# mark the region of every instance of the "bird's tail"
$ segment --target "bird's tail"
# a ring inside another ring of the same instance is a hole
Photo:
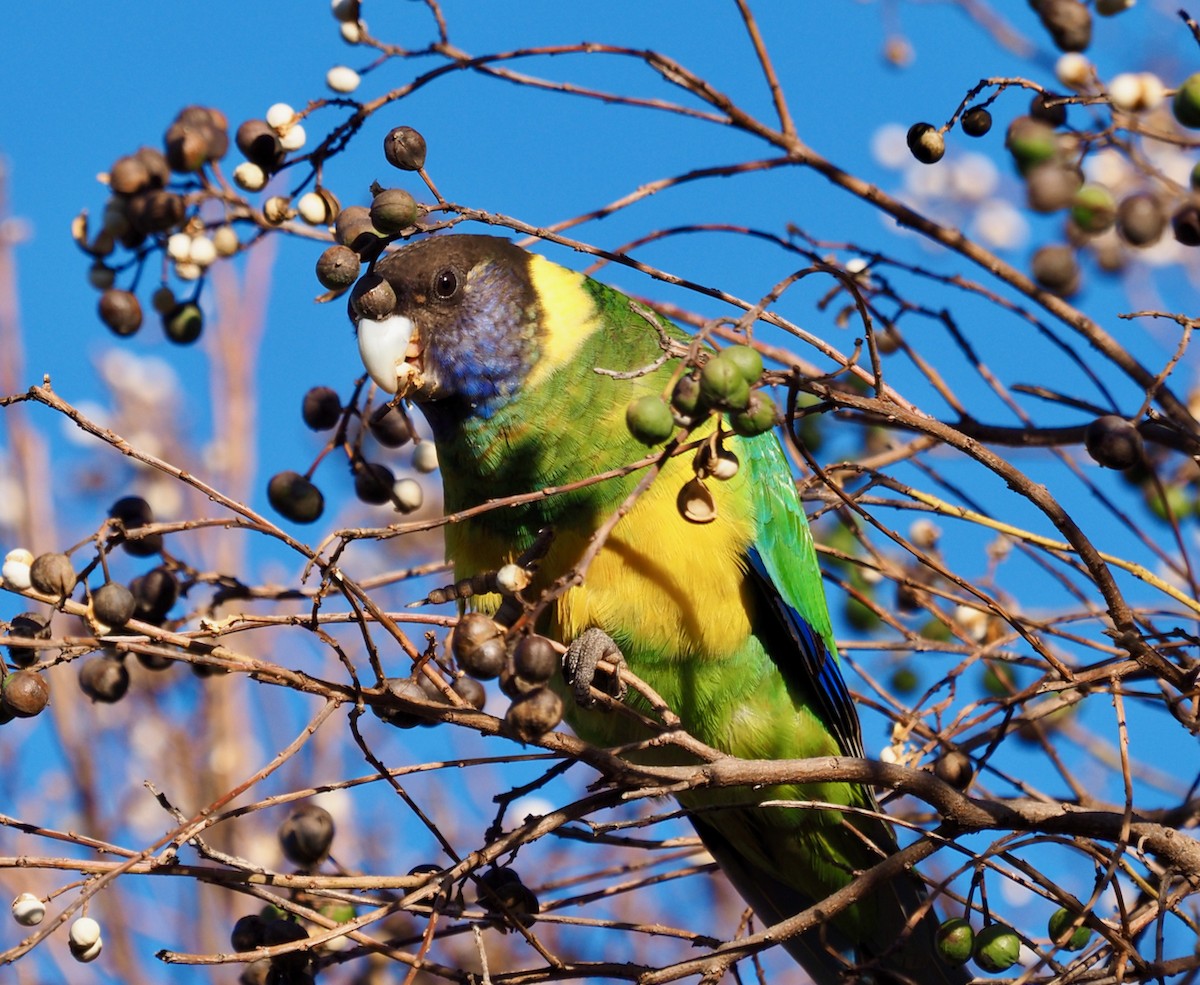
[[[937,956],[935,937],[940,922],[930,906],[915,925],[910,925],[910,915],[917,912],[928,900],[923,886],[916,877],[906,873],[877,888],[873,912],[877,914],[877,925],[872,927],[869,943],[856,945],[831,921],[788,939],[783,945],[817,985],[841,985],[869,981],[884,985],[962,985],[972,978],[964,968],[950,967]],[[739,894],[750,905],[761,920],[769,924],[779,923],[819,902],[771,873],[751,864],[729,842],[720,831],[696,814],[691,819],[703,842]]]

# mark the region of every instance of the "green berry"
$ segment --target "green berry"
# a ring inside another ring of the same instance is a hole
[[[693,374],[688,374],[677,381],[671,394],[671,404],[674,410],[683,417],[689,417],[697,412],[700,405],[700,389],[698,377]]]
[[[975,961],[983,970],[994,973],[1004,972],[1017,963],[1021,947],[1021,940],[1012,929],[1002,924],[992,924],[982,929],[976,936],[973,955]]]
[[[732,410],[742,410],[747,407],[750,397],[749,385],[741,371],[734,362],[714,357],[709,359],[701,371],[700,378],[700,395],[704,404],[714,408]]]
[[[1200,73],[1195,73],[1188,77],[1179,88],[1173,100],[1172,108],[1176,119],[1182,126],[1191,129],[1200,129]]]
[[[1091,929],[1084,925],[1072,928],[1077,916],[1065,908],[1059,908],[1053,913],[1048,922],[1048,931],[1051,939],[1060,949],[1068,951],[1078,951],[1083,949],[1091,939],[1092,933]]]
[[[975,935],[969,923],[961,918],[951,918],[942,922],[936,934],[935,942],[939,957],[948,965],[955,967],[965,964],[972,956],[975,940]]]
[[[748,384],[755,384],[762,375],[764,368],[762,357],[756,349],[747,345],[735,345],[722,351],[716,358],[731,362],[736,366]]]
[[[660,398],[654,395],[646,395],[631,402],[626,409],[626,424],[631,434],[640,442],[647,445],[657,445],[668,439],[674,431],[675,423],[670,407]]]
[[[403,229],[415,226],[420,214],[419,208],[412,195],[403,189],[395,188],[382,189],[375,195],[369,211],[369,215],[372,225],[380,232],[388,235],[399,234]]]
[[[203,316],[200,308],[192,301],[179,304],[163,317],[162,321],[165,334],[170,341],[183,345],[191,344],[199,339],[203,328]]]
[[[1026,116],[1017,118],[1009,127],[1006,138],[1006,145],[1020,173],[1024,174],[1037,165],[1055,159],[1058,154],[1058,141],[1054,129],[1044,122]]]
[[[1090,234],[1100,233],[1111,227],[1115,221],[1117,209],[1115,199],[1111,191],[1103,185],[1091,183],[1083,185],[1076,193],[1071,208],[1071,216],[1076,225],[1084,232]]]
[[[752,437],[770,430],[776,422],[776,408],[772,399],[760,391],[752,391],[746,409],[730,413],[729,418],[730,427],[735,433],[747,437]]]

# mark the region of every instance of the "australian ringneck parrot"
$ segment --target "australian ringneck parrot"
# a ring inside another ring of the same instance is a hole
[[[717,519],[704,525],[687,521],[676,506],[679,489],[694,476],[690,455],[673,457],[610,534],[583,579],[549,606],[539,630],[567,645],[598,629],[615,643],[631,671],[657,690],[695,738],[739,758],[768,759],[864,755],[857,713],[841,676],[813,544],[788,463],[771,432],[751,438],[724,437],[741,466],[729,481],[709,481]],[[677,362],[646,373],[663,355],[661,332],[688,339],[665,320],[657,330],[621,293],[493,236],[451,235],[419,240],[376,261],[373,297],[350,303],[364,363],[379,386],[414,400],[428,420],[436,442],[447,512],[574,482],[646,457],[625,423],[626,407],[639,395],[664,393]],[[891,828],[870,813],[878,810],[872,791],[857,784],[832,783],[696,791],[679,797],[708,850],[762,921],[773,924],[818,902],[897,848]],[[861,962],[877,982],[959,982],[966,976],[940,963],[934,952],[935,917],[930,909],[909,926],[926,897],[917,877],[905,874],[786,946],[817,982],[855,981],[847,963]],[[484,513],[446,528],[446,548],[458,578],[495,570],[529,548],[543,527],[554,533],[529,595],[574,568],[594,532],[626,498],[641,477],[636,473]],[[580,737],[610,747],[646,737],[633,718],[569,704],[568,718]],[[757,805],[784,800],[846,805],[861,811]]]

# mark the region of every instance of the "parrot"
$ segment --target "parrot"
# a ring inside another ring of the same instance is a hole
[[[513,504],[473,514],[445,528],[446,553],[457,578],[469,578],[510,563],[551,530],[530,593],[574,570],[596,533],[630,495],[641,477],[620,467],[646,458],[649,449],[626,426],[626,408],[641,396],[669,393],[680,363],[664,358],[664,340],[693,341],[682,329],[609,286],[493,235],[429,235],[383,254],[355,287],[348,305],[364,367],[380,389],[414,403],[427,421],[436,446],[446,512],[456,513],[498,498],[526,496]],[[716,514],[696,523],[680,513],[679,492],[697,474],[690,455],[670,456],[593,555],[582,579],[547,605],[536,629],[565,646],[564,673],[583,697],[598,657],[614,656],[662,697],[691,736],[733,757],[762,760],[864,755],[860,722],[841,670],[814,545],[790,465],[770,429],[751,438],[722,431],[720,441],[739,463],[732,477],[705,481]],[[871,789],[847,781],[688,791],[677,796],[706,849],[759,918],[770,925],[810,908],[898,848]],[[906,871],[812,930],[790,937],[784,945],[818,985],[861,980],[894,983],[959,983],[968,976],[938,959],[934,945],[938,922],[918,876]],[[568,700],[567,721],[583,740],[606,748],[636,742],[649,734],[637,718]],[[633,693],[622,700],[649,715],[644,699]],[[571,488],[551,496],[530,495],[550,486]],[[589,485],[580,481],[612,471],[615,476]],[[471,599],[485,607],[500,597],[493,594]],[[717,427],[712,417],[693,437]]]

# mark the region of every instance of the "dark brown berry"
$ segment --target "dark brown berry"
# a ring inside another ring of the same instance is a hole
[[[371,272],[359,279],[351,294],[350,303],[361,318],[378,321],[388,317],[396,307],[397,299],[391,284],[378,273]]]
[[[1071,205],[1083,182],[1082,173],[1075,167],[1056,161],[1048,161],[1033,167],[1026,172],[1026,197],[1030,208],[1040,213],[1048,213],[1061,210]]]
[[[1143,462],[1144,446],[1142,437],[1136,426],[1118,415],[1106,415],[1092,421],[1086,428],[1084,438],[1087,451],[1096,462],[1104,467],[1119,470],[1128,469]]]
[[[120,499],[111,506],[108,516],[120,521],[126,531],[134,530],[152,524],[154,519],[150,504],[141,496],[128,496]],[[127,539],[122,543],[127,554],[140,557],[152,556],[161,552],[163,544],[163,537],[161,533],[156,533],[135,539]]]
[[[907,142],[911,153],[916,160],[924,164],[933,164],[941,160],[945,152],[945,143],[943,135],[935,127],[928,123],[920,122],[910,126],[907,135]]]
[[[1041,247],[1034,253],[1031,263],[1031,271],[1034,278],[1040,286],[1062,297],[1069,297],[1078,291],[1080,284],[1080,271],[1074,250],[1070,246],[1052,244]]]
[[[335,244],[323,251],[316,264],[316,276],[321,285],[331,290],[340,290],[350,286],[358,277],[361,267],[361,261],[359,255],[347,246]]]
[[[515,871],[501,866],[479,876],[478,904],[487,912],[497,917],[508,917],[527,927],[540,910],[540,905],[535,894],[524,885]]]
[[[1187,203],[1179,208],[1173,215],[1171,221],[1174,238],[1182,245],[1192,247],[1200,246],[1200,207],[1192,203]]]
[[[130,680],[129,672],[123,661],[114,655],[107,654],[84,661],[79,671],[79,682],[81,690],[94,702],[114,703],[120,700],[127,692]]]
[[[32,670],[22,669],[7,675],[0,682],[0,704],[12,715],[19,718],[35,717],[47,706],[50,694],[49,685],[41,675]]]
[[[390,502],[395,479],[394,475],[388,467],[379,463],[364,462],[359,462],[354,471],[354,482],[355,494],[362,502],[373,505],[381,505]]]
[[[51,635],[50,624],[31,612],[24,612],[14,617],[9,624],[9,635],[29,639],[49,639]],[[9,646],[8,650],[11,661],[18,667],[27,667],[37,662],[40,651],[31,647]]]
[[[966,754],[958,750],[951,750],[938,757],[934,766],[935,775],[944,782],[960,790],[966,789],[969,785],[972,777],[973,771],[971,760]]]
[[[127,205],[127,215],[133,227],[141,233],[152,234],[169,230],[179,225],[186,214],[186,207],[183,197],[165,189],[149,189],[130,198]]]
[[[275,171],[286,157],[278,133],[263,119],[251,119],[244,122],[239,126],[235,136],[235,141],[240,151],[247,159],[269,173]]]
[[[136,607],[136,601],[132,593],[125,585],[115,582],[108,582],[95,591],[92,597],[93,613],[98,621],[114,629],[122,628],[132,617]]]
[[[480,711],[485,707],[487,696],[485,687],[477,680],[468,676],[462,676],[455,678],[451,689],[471,706]]]
[[[235,952],[248,952],[262,945],[264,930],[264,920],[258,913],[243,916],[237,920],[231,932],[231,946]]]
[[[390,164],[399,169],[414,171],[423,168],[426,159],[427,147],[425,139],[417,130],[406,126],[401,126],[392,129],[385,137],[384,142],[385,157]]]
[[[397,728],[408,729],[420,726],[431,726],[438,723],[422,715],[383,703],[377,703],[371,706],[374,714],[383,721]],[[388,693],[404,702],[425,702],[431,700],[430,694],[418,679],[411,677],[385,679],[382,683]],[[438,698],[444,700],[439,692]]]
[[[206,129],[175,121],[167,130],[164,139],[165,156],[172,171],[183,174],[193,173],[201,169],[209,159],[209,137]]]
[[[110,288],[102,293],[98,305],[98,311],[101,321],[118,336],[133,335],[142,325],[142,309],[137,297],[131,292],[114,288]]]
[[[294,864],[307,868],[319,864],[328,854],[335,832],[334,820],[327,810],[314,804],[303,804],[296,808],[279,828],[278,835],[284,855]]]
[[[156,148],[148,146],[142,146],[133,154],[147,170],[148,176],[147,189],[162,189],[170,181],[170,169],[165,157],[161,151]]]
[[[507,730],[515,737],[522,741],[532,741],[553,729],[561,722],[563,714],[563,703],[558,694],[546,688],[540,688],[514,701],[510,706],[504,719]]]
[[[111,189],[118,194],[129,196],[137,193],[147,188],[150,183],[150,173],[144,162],[135,155],[128,155],[120,158],[114,163],[109,172],[109,184]]]
[[[178,598],[178,583],[173,573],[167,567],[159,566],[140,576],[134,578],[129,586],[136,603],[134,617],[141,621],[157,624],[164,620]]]
[[[961,121],[963,132],[967,135],[973,137],[981,137],[989,133],[992,123],[991,113],[984,107],[971,107],[964,112]]]
[[[285,471],[276,474],[269,480],[267,493],[270,504],[283,517],[297,523],[312,523],[322,515],[324,502],[322,493],[308,478],[294,471]]]
[[[451,641],[451,650],[460,667],[467,673],[479,680],[489,680],[499,675],[507,656],[503,638],[504,629],[484,613],[472,612],[462,616],[455,628]]]
[[[546,637],[534,634],[522,637],[514,649],[513,660],[515,672],[526,681],[538,684],[546,684],[560,667],[560,657],[552,642]]]
[[[46,553],[35,558],[30,567],[30,580],[33,588],[43,594],[59,598],[70,595],[76,583],[76,573],[68,556],[61,553]]]
[[[1159,201],[1151,194],[1142,192],[1130,195],[1120,202],[1117,213],[1117,231],[1125,242],[1137,247],[1147,246],[1159,241],[1165,229],[1167,220]]]
[[[413,433],[411,423],[401,406],[385,404],[377,408],[372,414],[369,421],[369,428],[372,435],[382,446],[395,448],[402,446],[411,440]]]
[[[1065,103],[1061,102],[1063,96],[1052,92],[1040,92],[1033,95],[1028,113],[1031,117],[1056,128],[1063,126],[1067,120],[1067,108]]]
[[[1091,12],[1080,0],[1038,0],[1032,5],[1057,48],[1065,52],[1083,52],[1090,44],[1092,28]]]
[[[337,425],[341,417],[342,405],[337,391],[327,386],[314,386],[305,393],[302,403],[302,417],[306,425],[316,432],[330,429]]]

